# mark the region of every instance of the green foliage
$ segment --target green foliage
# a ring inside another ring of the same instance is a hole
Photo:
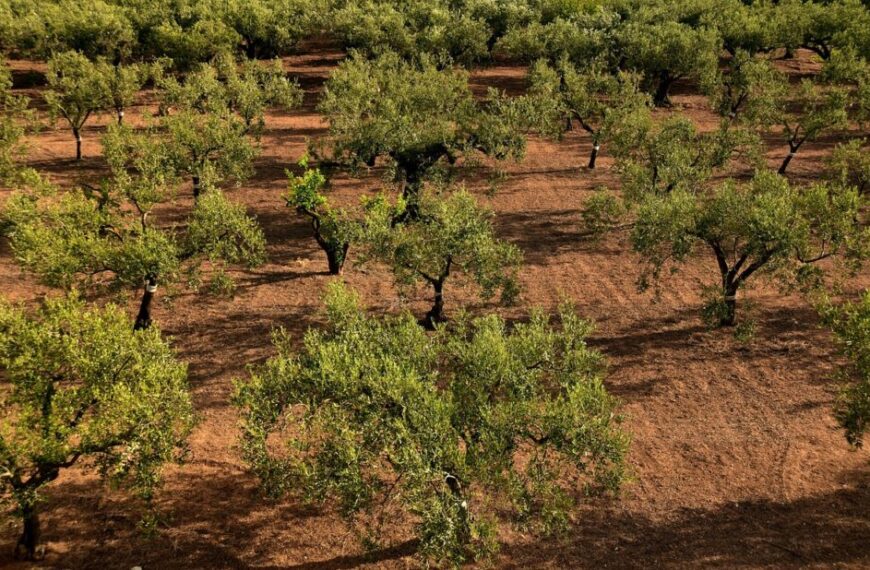
[[[98,188],[86,187],[68,193],[46,188],[42,192],[24,191],[13,194],[4,212],[13,253],[19,264],[32,271],[46,284],[67,288],[77,285],[100,285],[112,288],[140,286],[144,280],[171,284],[180,278],[182,269],[195,269],[203,260],[222,263],[257,265],[265,259],[265,239],[255,221],[246,215],[242,207],[230,202],[217,189],[210,189],[196,205],[183,233],[155,224],[154,208],[174,198],[175,173],[171,169],[172,144],[150,132],[135,132],[125,126],[112,126],[104,142],[106,153],[113,175]]]
[[[592,136],[593,155],[590,161],[590,168],[594,168],[594,161],[600,145],[614,137],[619,129],[629,129],[645,122],[649,104],[648,97],[639,90],[639,77],[628,73],[612,74],[595,66],[582,71],[566,60],[562,60],[555,69],[542,60],[536,63],[530,72],[530,95],[537,102],[536,106],[544,111],[540,114],[541,129],[544,134],[558,138],[576,120],[583,129]],[[622,137],[633,136],[623,132]]]
[[[870,149],[866,145],[866,140],[860,139],[855,139],[845,143],[840,143],[833,150],[828,160],[830,174],[833,179],[842,184],[856,188],[860,195],[870,194]]]
[[[265,238],[260,227],[254,219],[247,214],[243,205],[229,201],[223,193],[217,190],[210,190],[204,194],[195,206],[188,224],[187,237],[188,251],[204,255],[213,261],[220,261],[232,264],[244,264],[250,267],[256,267],[265,262]]]
[[[643,74],[649,89],[654,94],[653,98],[655,105],[668,105],[671,85],[676,81],[683,78],[699,80],[716,72],[721,41],[715,30],[706,28],[694,28],[686,24],[668,19],[648,18],[638,15],[635,19],[628,22],[619,32],[619,41],[626,59],[626,67]]]
[[[360,520],[371,533],[386,516],[410,515],[415,523],[420,555],[433,562],[456,565],[493,548],[497,524],[511,510],[524,518],[527,528],[552,531],[563,525],[578,482],[593,490],[616,490],[623,478],[627,443],[615,402],[602,385],[603,357],[584,343],[592,327],[565,307],[558,328],[542,312],[534,312],[529,322],[510,327],[497,316],[461,320],[452,328],[442,328],[431,337],[408,315],[386,318],[366,317],[354,295],[335,283],[326,297],[328,324],[325,330],[309,330],[298,354],[284,334],[275,338],[278,355],[253,371],[250,380],[239,384],[236,401],[244,413],[242,447],[245,459],[267,489],[276,494],[292,493],[314,501],[334,503],[349,521]],[[288,446],[279,449],[268,442],[286,430],[293,434]]]
[[[24,544],[32,557],[37,536],[27,537],[37,516],[37,504],[42,500],[43,488],[57,478],[62,469],[78,464],[92,469],[108,480],[129,486],[140,496],[150,500],[159,482],[162,466],[181,457],[185,440],[193,426],[193,410],[188,391],[186,365],[179,363],[157,329],[134,332],[124,312],[116,307],[90,308],[74,297],[48,300],[32,313],[4,301],[0,303],[0,364],[6,385],[2,393],[0,426],[0,495],[13,501],[25,524]]]
[[[779,272],[794,278],[804,266],[838,255],[852,263],[860,263],[870,252],[870,234],[860,221],[861,201],[855,189],[821,184],[801,189],[793,188],[783,177],[761,170],[749,184],[741,185],[730,180],[709,191],[694,191],[690,188],[678,188],[668,193],[646,195],[637,210],[637,220],[632,234],[633,248],[645,258],[649,269],[640,282],[647,283],[649,277],[657,278],[664,267],[685,262],[698,243],[706,245],[716,259],[721,279],[720,288],[725,313],[718,313],[720,325],[735,325],[736,293],[753,274]]]
[[[526,141],[520,129],[524,119],[518,108],[497,91],[491,89],[485,102],[476,101],[468,85],[468,74],[458,70],[440,70],[426,59],[418,66],[404,62],[393,54],[387,54],[373,61],[354,56],[343,62],[328,81],[320,109],[330,122],[330,143],[334,159],[353,166],[373,165],[377,157],[387,157],[396,172],[396,179],[403,184],[406,196],[412,198],[431,169],[444,160],[453,163],[461,156],[472,157],[477,153],[500,159],[523,156]]]
[[[198,197],[201,187],[216,185],[226,180],[243,181],[251,175],[253,170],[253,160],[257,153],[257,149],[247,136],[248,130],[244,122],[235,115],[228,112],[218,113],[202,113],[190,110],[182,110],[162,118],[160,122],[167,132],[172,153],[172,163],[178,172],[191,176],[194,183],[194,195]]]
[[[708,74],[702,86],[716,109],[721,115],[733,121],[738,119],[750,125],[768,124],[776,120],[779,102],[788,92],[788,81],[784,74],[778,71],[768,59],[751,56],[749,52],[737,50],[732,57],[725,73]]]
[[[848,365],[840,370],[840,377],[844,384],[834,409],[836,418],[845,431],[848,443],[861,447],[870,419],[870,291],[865,291],[859,300],[836,306],[826,299],[820,306],[821,313],[826,324],[833,330],[842,351],[848,360]]]
[[[103,76],[108,91],[109,107],[115,111],[118,117],[118,123],[122,122],[125,110],[133,104],[137,93],[151,77],[153,72],[152,66],[141,64],[113,65],[105,61],[99,61],[97,65],[97,72]]]
[[[202,64],[194,71],[186,75],[183,81],[179,81],[173,76],[167,76],[161,79],[160,84],[164,91],[162,105],[164,109],[177,108],[183,111],[191,110],[207,114],[212,113],[221,114],[234,113],[243,121],[248,131],[258,134],[265,125],[264,115],[267,108],[273,106],[289,110],[301,104],[303,93],[296,83],[289,80],[282,68],[280,60],[275,60],[268,66],[256,61],[246,60],[239,65],[229,53],[222,53],[209,64]]]
[[[49,60],[47,76],[48,87],[43,95],[53,118],[61,117],[69,124],[77,143],[76,159],[81,159],[81,142],[80,131],[92,114],[107,109],[111,103],[111,94],[106,75],[100,72],[100,68],[78,52],[70,51],[56,54]]]
[[[850,99],[844,89],[836,87],[826,87],[805,78],[795,92],[785,91],[786,95],[779,98],[769,114],[765,116],[762,125],[766,127],[774,125],[781,126],[789,147],[789,153],[780,168],[780,174],[784,174],[791,160],[805,142],[815,140],[822,134],[829,131],[848,127],[848,119],[847,106]]]
[[[440,0],[405,0],[398,2],[379,0],[361,0],[345,1],[339,0],[330,15],[330,28],[341,40],[345,47],[358,51],[368,57],[376,57],[390,52],[395,53],[408,60],[428,57],[440,62],[455,62],[470,64],[485,59],[489,54],[488,47],[492,33],[486,22],[461,8],[450,6],[457,3]]]
[[[44,58],[63,51],[77,51],[92,60],[104,56],[115,63],[129,58],[136,46],[137,37],[124,9],[116,3],[101,0],[13,0],[10,7],[18,23],[18,34],[15,45],[21,53]]]
[[[22,138],[34,122],[34,114],[29,108],[29,99],[24,96],[15,96],[12,92],[12,75],[4,62],[0,61],[0,187],[27,186],[37,186],[42,184],[42,180],[34,170],[22,166],[24,155],[24,146]]]
[[[745,131],[737,129],[729,129],[727,124],[713,132],[699,132],[693,122],[682,116],[676,115],[653,126],[648,120],[631,129],[621,128],[614,142],[614,151],[617,156],[616,168],[621,178],[623,192],[631,201],[647,194],[666,194],[679,189],[694,191],[738,154],[744,154],[754,161],[757,139]]]
[[[529,21],[517,18],[497,44],[497,49],[506,53],[517,59],[531,62],[542,59],[554,64],[565,59],[576,65],[585,65],[591,62],[608,67],[615,65],[616,43],[616,35],[621,20],[618,12],[602,7],[572,10],[554,10],[542,5],[542,10],[533,16],[529,16]]]
[[[426,318],[427,324],[443,321],[443,287],[448,278],[455,273],[464,274],[480,287],[482,298],[488,299],[500,290],[502,303],[511,303],[519,292],[516,274],[521,262],[521,252],[517,247],[497,239],[492,226],[492,212],[479,206],[473,196],[463,189],[442,195],[426,192],[421,196],[418,220],[395,224],[396,212],[403,209],[403,204],[391,205],[383,196],[368,202],[364,231],[366,256],[382,262],[391,268],[398,284],[403,287],[425,282],[433,288],[435,296],[434,306]]]
[[[288,191],[284,196],[288,206],[295,208],[298,213],[310,218],[315,239],[326,254],[331,274],[338,274],[342,271],[350,245],[358,237],[359,225],[345,210],[333,208],[324,192],[328,183],[326,176],[318,169],[308,168],[309,159],[306,155],[298,163],[306,171],[300,176],[295,176],[288,172]]]

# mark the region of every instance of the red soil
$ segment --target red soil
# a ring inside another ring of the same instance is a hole
[[[640,263],[622,234],[595,241],[584,238],[579,218],[583,200],[600,186],[616,184],[606,147],[596,172],[583,170],[591,144],[587,136],[575,131],[559,143],[531,140],[524,162],[507,165],[508,177],[494,197],[486,197],[486,172],[474,173],[467,183],[496,210],[499,233],[525,250],[521,306],[509,310],[479,303],[469,291],[448,290],[448,311],[463,305],[520,319],[531,305],[553,309],[565,297],[598,326],[591,340],[611,361],[608,388],[622,399],[633,442],[630,458],[634,479],[618,500],[594,500],[581,507],[567,536],[543,541],[508,529],[497,568],[800,567],[869,567],[870,481],[866,451],[851,452],[829,413],[836,388],[829,376],[838,362],[831,337],[801,297],[781,293],[773,284],[758,283],[747,294],[759,327],[750,344],[739,344],[728,331],[707,331],[699,319],[699,285],[714,281],[716,268],[702,249],[681,273],[664,280],[660,297],[636,292]],[[321,52],[287,59],[288,69],[299,76],[308,93],[302,111],[270,115],[255,178],[228,192],[258,216],[269,241],[270,263],[253,271],[237,271],[238,293],[231,301],[181,291],[170,304],[158,304],[154,316],[190,368],[190,378],[201,421],[192,438],[190,462],[170,470],[158,502],[167,520],[150,539],[138,532],[135,504],[118,493],[104,491],[94,476],[70,469],[49,490],[42,521],[49,553],[40,568],[267,568],[322,569],[415,567],[408,529],[391,531],[395,545],[366,555],[335,513],[293,501],[269,502],[258,494],[256,481],[246,473],[236,449],[238,416],[228,401],[232,379],[245,376],[245,366],[270,356],[269,331],[281,325],[298,334],[320,321],[319,298],[327,281],[325,259],[311,238],[308,224],[283,205],[284,173],[304,151],[306,138],[322,135],[326,127],[314,109],[317,89],[340,54]],[[73,163],[73,137],[62,127],[33,136],[29,161],[62,184],[99,176],[103,169],[98,136],[110,115],[86,125],[83,164]],[[429,302],[426,290],[403,302],[385,271],[375,268],[357,269],[351,264],[344,279],[361,292],[373,311],[395,311],[406,305],[420,315]],[[0,246],[0,286],[11,299],[35,300],[47,292],[13,264],[7,243]],[[815,178],[822,172],[822,158],[837,140],[830,138],[807,146],[793,163],[792,179]],[[341,176],[334,182],[336,199],[349,204],[381,185],[377,172],[361,180]],[[494,67],[473,73],[475,84],[522,89],[523,69]],[[675,106],[707,126],[715,121],[701,97],[677,90]],[[14,520],[0,532],[0,567],[27,568],[10,558],[19,528]],[[846,285],[851,294],[870,283],[866,273]],[[20,85],[34,64],[13,62]],[[787,149],[782,143],[769,149],[773,166]]]

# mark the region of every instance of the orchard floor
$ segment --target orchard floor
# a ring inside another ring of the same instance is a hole
[[[531,139],[525,161],[506,165],[507,177],[493,196],[487,192],[490,168],[472,171],[466,182],[497,212],[498,233],[525,251],[522,302],[508,310],[478,301],[469,290],[448,290],[448,310],[466,305],[476,312],[494,311],[521,320],[532,305],[552,310],[565,298],[598,326],[590,342],[606,354],[611,365],[607,385],[621,400],[633,441],[630,456],[633,479],[620,498],[588,500],[578,511],[566,536],[544,540],[507,529],[496,568],[869,567],[870,563],[870,473],[867,451],[851,451],[830,415],[836,387],[829,378],[838,361],[832,340],[805,301],[768,283],[758,283],[747,295],[758,330],[750,344],[739,343],[729,331],[708,331],[700,321],[700,286],[715,279],[713,260],[702,249],[681,273],[665,278],[659,295],[636,292],[640,261],[620,232],[594,242],[582,233],[580,214],[583,200],[601,186],[616,184],[606,147],[597,171],[584,170],[591,141],[578,131],[558,143]],[[11,555],[19,529],[14,519],[0,529],[0,567],[128,569],[243,568],[317,570],[418,567],[408,525],[387,529],[391,541],[382,549],[366,554],[335,512],[288,500],[274,503],[260,496],[237,453],[238,416],[229,402],[233,379],[245,376],[247,366],[271,355],[269,331],[280,325],[298,334],[322,321],[319,298],[330,278],[307,223],[284,205],[285,173],[303,153],[307,138],[324,134],[325,126],[315,109],[317,90],[340,54],[322,49],[286,60],[308,92],[303,109],[269,116],[255,178],[227,192],[258,216],[269,241],[269,263],[255,270],[235,272],[239,287],[233,300],[183,291],[156,309],[156,319],[189,367],[200,423],[192,438],[189,463],[171,469],[158,503],[166,521],[150,538],[138,531],[135,503],[102,487],[94,477],[74,469],[63,475],[50,489],[42,518],[47,557],[34,565],[14,562]],[[84,162],[72,162],[73,139],[65,129],[47,130],[31,139],[30,162],[64,185],[98,178],[104,169],[98,138],[110,118],[105,116],[85,127]],[[351,266],[343,278],[361,293],[373,312],[394,312],[406,307],[421,315],[428,306],[424,289],[403,302],[383,269]],[[10,298],[31,301],[49,293],[15,267],[6,242],[0,244],[0,286]],[[473,73],[476,90],[492,84],[515,92],[523,87],[523,69],[498,65]],[[810,145],[792,164],[792,179],[810,179],[822,172],[822,155],[837,141],[831,137]],[[340,176],[334,182],[336,200],[349,204],[382,186],[377,169],[362,179]],[[716,123],[701,98],[678,85],[674,105],[708,127]],[[30,63],[12,61],[21,90],[34,94],[40,89]],[[870,283],[867,273],[846,283],[851,295]],[[771,136],[770,161],[773,166],[786,150]],[[808,61],[787,62],[797,73],[813,69]],[[191,207],[184,196],[169,217]]]

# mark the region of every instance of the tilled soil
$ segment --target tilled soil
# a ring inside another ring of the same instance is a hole
[[[496,311],[511,319],[522,319],[531,305],[553,310],[565,298],[598,326],[589,341],[609,358],[608,388],[621,399],[633,440],[630,457],[633,479],[620,498],[588,500],[577,512],[568,535],[544,540],[506,529],[498,568],[870,567],[867,452],[850,450],[830,415],[836,387],[830,376],[839,361],[831,338],[804,299],[761,281],[746,294],[758,329],[751,343],[739,343],[730,332],[706,330],[699,316],[701,286],[716,280],[714,260],[701,249],[679,274],[665,278],[658,293],[639,293],[635,285],[642,266],[623,232],[592,241],[581,226],[582,201],[600,187],[617,185],[605,147],[597,171],[583,169],[592,143],[577,130],[558,143],[531,139],[525,160],[503,166],[508,175],[493,196],[487,190],[492,168],[475,169],[466,174],[466,184],[496,211],[498,232],[525,252],[522,303],[507,309],[481,302],[463,288],[448,289],[448,311],[467,305],[475,312]],[[301,111],[270,114],[255,177],[227,193],[247,205],[264,226],[269,244],[269,263],[253,271],[234,271],[239,287],[233,300],[182,291],[156,308],[154,317],[190,368],[190,379],[200,419],[187,465],[171,468],[157,502],[166,520],[150,537],[137,530],[136,503],[102,487],[94,476],[72,469],[51,486],[42,516],[47,557],[35,565],[14,562],[11,556],[19,528],[13,519],[0,534],[0,566],[12,568],[206,568],[321,569],[417,567],[409,525],[387,529],[391,542],[382,549],[366,554],[335,512],[291,500],[271,502],[261,496],[237,453],[238,416],[229,402],[233,381],[272,353],[268,333],[280,325],[298,335],[321,322],[320,296],[330,277],[306,221],[284,205],[285,173],[304,151],[307,138],[322,135],[327,127],[315,110],[318,87],[341,55],[336,50],[318,49],[285,61],[308,92]],[[84,163],[74,164],[72,135],[61,127],[32,136],[29,161],[64,186],[104,173],[98,136],[112,118],[105,115],[85,127]],[[403,300],[384,269],[349,265],[344,278],[364,296],[373,312],[394,312],[406,307],[421,315],[429,302],[425,289]],[[51,293],[15,267],[7,242],[0,245],[0,285],[9,298],[31,301]],[[823,157],[839,139],[830,136],[806,147],[792,164],[792,179],[811,180],[823,174]],[[334,180],[334,199],[348,205],[384,186],[378,169],[359,180],[341,175]],[[515,92],[523,88],[523,68],[497,65],[473,73],[476,91],[493,84]],[[678,86],[673,110],[687,113],[703,126],[715,126],[715,118],[690,86]],[[12,62],[22,92],[39,93],[38,64]],[[770,166],[780,161],[787,147],[771,134]],[[164,212],[169,218],[191,207],[186,188],[178,204]],[[845,284],[848,295],[870,284],[867,273]],[[786,63],[798,74],[814,68],[805,58]],[[127,113],[132,120],[153,98],[143,92],[140,108]]]

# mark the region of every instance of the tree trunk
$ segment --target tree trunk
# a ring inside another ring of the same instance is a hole
[[[157,281],[155,277],[149,276],[146,279],[139,311],[134,326],[134,330],[142,330],[147,329],[152,325],[151,310],[152,300],[157,288]]]
[[[725,286],[724,308],[726,309],[720,319],[720,326],[725,327],[732,327],[736,325],[737,308],[736,301],[737,287],[732,284]]]
[[[670,106],[669,92],[674,79],[665,71],[660,73],[658,84],[654,96],[654,103],[656,107]]]
[[[432,283],[433,288],[435,293],[433,306],[427,314],[425,318],[425,325],[429,328],[434,328],[434,325],[445,321],[444,311],[443,288],[443,279]]]
[[[123,109],[119,109],[118,111],[117,109],[117,115],[118,125],[122,125],[124,119],[125,113]]]
[[[471,541],[471,530],[470,519],[467,502],[462,491],[461,485],[455,476],[448,474],[445,478],[445,482],[450,490],[459,507],[460,513],[460,518],[456,534],[458,542],[463,545],[468,545]]]
[[[192,176],[193,188],[193,194],[195,202],[197,202],[201,193],[200,179],[199,176]]]
[[[792,160],[796,155],[799,145],[796,146],[790,143],[790,151],[783,161],[778,171],[778,175],[785,175],[786,172],[789,165]]]
[[[79,129],[74,127],[73,132],[76,143],[76,161],[80,161],[82,158],[82,141]]]
[[[343,267],[349,247],[349,244],[344,244],[340,246],[326,247],[323,249],[326,252],[329,270],[329,274],[334,275],[339,275],[342,273]]]
[[[588,169],[595,169],[597,157],[600,149],[600,145],[596,142],[593,146],[588,165]]]
[[[22,532],[15,549],[15,558],[23,558],[27,560],[35,560],[41,534],[39,516],[34,506],[31,505],[26,507],[22,508],[21,515],[23,526]]]

